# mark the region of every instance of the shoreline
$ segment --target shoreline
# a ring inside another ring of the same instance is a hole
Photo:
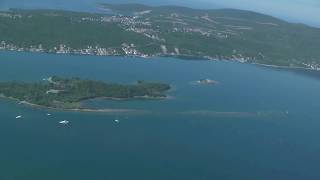
[[[1,94],[0,95],[0,99],[5,99],[10,100],[16,102],[18,102],[18,104],[23,105],[29,106],[35,108],[51,110],[63,111],[72,112],[83,112],[102,113],[132,113],[136,112],[144,113],[148,111],[136,109],[115,109],[109,108],[103,109],[85,108],[72,108],[70,109],[58,108],[46,106],[35,104],[25,101],[21,101],[18,99],[11,97],[7,97]]]
[[[145,96],[134,96],[136,97],[128,98],[122,98],[106,97],[101,97],[93,98],[85,100],[85,101],[96,100],[105,100],[118,101],[122,101],[139,100],[168,100],[174,98],[170,96],[159,97]]]
[[[319,72],[319,70],[314,69],[305,67],[291,66],[287,66],[271,65],[259,63],[247,63],[245,64],[250,64],[260,66],[269,68],[282,69],[295,70],[293,69],[300,70],[306,70],[310,71]]]
[[[20,53],[20,54],[24,53],[28,54],[28,53],[32,54],[43,55],[64,56],[77,57],[92,57],[90,56],[97,57],[116,58],[121,58],[130,59],[131,58],[135,60],[149,61],[153,61],[155,57],[156,58],[168,59],[170,58],[179,60],[184,61],[226,61],[223,59],[210,59],[202,57],[190,56],[190,58],[183,58],[183,56],[177,56],[159,55],[159,54],[147,56],[131,55],[116,55],[118,54],[111,55],[107,55],[87,54],[67,53],[42,52],[28,51],[7,50],[6,50],[0,49],[0,54],[1,52],[14,53]],[[229,60],[225,60],[228,61],[238,62],[239,61]]]
[[[11,52],[22,53],[43,54],[56,55],[77,56],[85,56],[106,57],[113,57],[134,58],[139,58],[147,60],[151,60],[154,58],[175,58],[180,60],[193,61],[221,61],[236,62],[244,64],[249,64],[254,65],[271,68],[282,69],[296,69],[312,71],[318,72],[319,70],[311,68],[306,67],[292,66],[283,66],[277,65],[267,64],[252,62],[241,62],[236,60],[230,59],[231,60],[221,59],[211,59],[203,57],[191,56],[192,55],[184,56],[182,55],[178,56],[158,55],[141,56],[137,55],[116,55],[118,54],[112,55],[101,55],[93,54],[63,53],[48,52],[44,52],[26,51],[28,50],[20,51],[16,50],[0,49],[0,52]],[[184,58],[184,57],[188,57],[189,58]]]

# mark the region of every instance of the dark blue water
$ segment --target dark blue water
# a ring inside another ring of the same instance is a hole
[[[85,105],[106,108],[132,108],[142,110],[146,113],[89,113],[50,111],[43,109],[36,109],[5,100],[0,100],[0,179],[9,180],[68,180],[72,179],[83,180],[91,179],[98,180],[112,179],[119,180],[140,179],[167,180],[193,180],[206,179],[232,180],[236,179],[283,180],[319,179],[320,145],[320,117],[319,113],[320,103],[320,81],[316,78],[318,74],[307,75],[290,71],[282,71],[250,65],[226,62],[185,61],[168,58],[157,58],[150,60],[135,58],[100,57],[84,56],[69,56],[23,53],[0,52],[0,81],[16,80],[23,81],[39,81],[43,78],[53,75],[68,76],[78,76],[84,78],[123,83],[133,83],[137,80],[147,80],[169,82],[174,88],[169,93],[173,98],[169,100],[157,101],[87,101]],[[213,86],[199,86],[192,82],[201,78],[210,78],[221,82]],[[71,122],[68,126],[61,126],[58,122],[65,119]],[[24,119],[14,119],[18,115],[23,115]],[[115,123],[113,119],[120,119],[120,124]],[[45,115],[51,113],[50,117]]]
[[[160,5],[175,5],[186,6],[195,8],[220,8],[223,6],[218,6],[208,2],[196,3],[192,0],[151,0],[153,1],[147,0],[0,0],[0,9],[19,8],[29,8],[33,9],[37,8],[44,9],[59,9],[77,11],[100,12],[98,13],[104,12],[97,8],[97,4],[102,3],[137,3],[151,5],[155,6]]]

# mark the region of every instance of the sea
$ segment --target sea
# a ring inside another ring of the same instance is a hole
[[[153,58],[149,59],[122,57],[81,56],[9,52],[1,51],[0,56],[0,82],[10,81],[39,82],[43,79],[54,75],[87,79],[126,84],[133,84],[138,80],[169,83],[173,88],[168,93],[170,98],[163,100],[130,100],[126,101],[94,100],[83,102],[83,106],[94,108],[136,109],[137,111],[119,113],[101,113],[73,112],[35,108],[4,99],[0,99],[0,180],[7,180],[122,180],[233,180],[237,179],[250,180],[299,180],[303,179],[314,180],[320,179],[319,165],[320,159],[320,95],[320,73],[302,70],[278,69],[226,61],[181,60],[172,58]],[[196,82],[204,77],[220,82],[213,85],[201,85]],[[58,124],[63,120],[70,121],[68,125]],[[15,119],[19,115],[23,115],[22,119]]]
[[[129,3],[136,3],[149,5],[153,6],[166,5],[181,5],[189,7],[198,8],[208,8],[212,9],[225,7],[224,6],[218,5],[212,2],[207,2],[203,1],[200,3],[195,3],[194,0],[0,0],[0,10],[7,10],[11,8],[35,9],[57,9],[77,11],[86,12],[99,13],[103,13],[107,12],[98,8],[97,9],[97,5],[104,3],[114,3],[118,4]]]

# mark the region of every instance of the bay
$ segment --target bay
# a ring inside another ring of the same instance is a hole
[[[156,58],[150,59],[115,57],[78,56],[7,52],[0,52],[0,81],[19,81],[34,82],[53,75],[68,77],[74,77],[120,83],[133,83],[138,80],[158,81],[170,83],[174,89],[169,92],[172,99],[157,101],[146,100],[116,101],[97,100],[84,102],[86,106],[104,108],[132,108],[145,111],[145,113],[90,113],[55,111],[24,106],[4,99],[0,100],[0,179],[50,180],[57,179],[63,180],[72,179],[117,179],[121,180],[132,179],[221,179],[225,180],[242,179],[319,179],[318,167],[320,156],[319,130],[320,126],[319,103],[320,82],[317,74],[290,70],[282,70],[224,61],[187,61],[170,58]],[[198,85],[194,82],[202,78],[209,78],[220,82],[215,86]],[[62,126],[57,122],[65,119],[70,121],[70,125]],[[14,119],[18,115],[23,115],[23,119]],[[120,123],[116,123],[114,119],[119,119]],[[53,114],[47,117],[47,113]]]

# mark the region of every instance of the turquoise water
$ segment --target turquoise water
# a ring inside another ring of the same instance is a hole
[[[36,109],[5,100],[0,100],[0,179],[9,180],[68,180],[72,179],[83,180],[91,179],[96,180],[114,179],[119,180],[135,179],[144,180],[182,179],[189,180],[213,180],[255,179],[264,180],[277,179],[282,180],[319,179],[320,141],[319,102],[320,82],[318,73],[278,70],[250,65],[227,62],[187,61],[165,58],[157,58],[150,60],[133,58],[78,56],[0,52],[0,81],[16,80],[23,81],[40,81],[44,78],[52,75],[71,76],[114,82],[133,83],[137,80],[147,80],[169,82],[174,88],[169,93],[172,99],[160,101],[85,101],[86,106],[109,108],[132,108],[146,111],[143,113],[113,113],[109,114],[51,111],[44,109]],[[195,85],[194,81],[203,78],[211,78],[220,82],[214,86],[205,86]],[[71,122],[68,126],[61,126],[58,122],[65,119]],[[18,115],[23,115],[24,119],[14,119]],[[115,123],[114,119],[120,119],[120,124]],[[50,117],[45,115],[51,113]]]

